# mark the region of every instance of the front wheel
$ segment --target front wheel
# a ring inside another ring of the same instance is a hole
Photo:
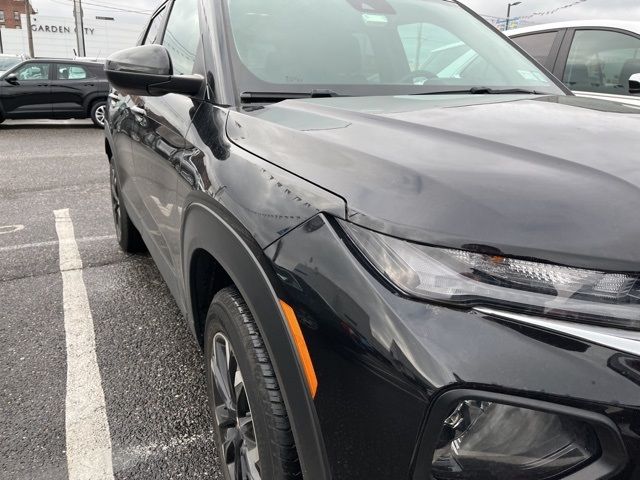
[[[93,122],[97,127],[104,128],[106,116],[106,101],[98,101],[93,104],[91,110],[90,115]]]
[[[260,333],[246,304],[238,291],[232,287],[227,287],[216,294],[208,312],[205,336],[205,352],[208,395],[216,432],[216,445],[226,480],[256,480],[260,479],[277,480],[287,480],[300,479],[302,475],[288,417],[276,376]]]

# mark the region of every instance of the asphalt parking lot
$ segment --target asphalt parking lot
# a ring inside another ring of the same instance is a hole
[[[67,412],[69,350],[65,322],[59,238],[54,211],[68,211],[82,264],[81,270],[93,324],[97,365],[104,398],[113,472],[115,479],[220,478],[207,405],[201,354],[156,267],[148,255],[128,256],[120,251],[115,240],[109,200],[108,167],[103,150],[103,133],[88,122],[71,121],[63,122],[34,121],[30,122],[6,122],[0,126],[0,337],[0,477],[8,479],[63,479],[68,477]],[[73,452],[82,459],[82,450]]]

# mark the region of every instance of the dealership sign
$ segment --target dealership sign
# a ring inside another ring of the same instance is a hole
[[[32,31],[36,32],[59,33],[63,34],[70,33],[72,31],[76,31],[75,27],[64,26],[60,25],[53,25],[33,24],[31,27]],[[94,28],[84,27],[85,35],[93,35],[95,30]]]

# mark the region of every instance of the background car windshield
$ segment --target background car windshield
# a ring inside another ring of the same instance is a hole
[[[235,67],[241,91],[308,91],[314,88],[333,88],[337,93],[360,94],[416,93],[479,86],[497,88],[525,88],[560,94],[561,90],[534,64],[509,44],[497,31],[481,22],[457,4],[447,0],[299,0],[228,0],[228,12]]]

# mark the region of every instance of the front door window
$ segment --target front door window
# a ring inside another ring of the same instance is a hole
[[[28,63],[18,69],[14,72],[20,81],[37,80],[48,80],[50,73],[50,65],[46,63]]]
[[[577,30],[575,35],[568,58],[564,74],[563,81],[570,89],[577,91],[628,95],[629,91],[629,79],[633,74],[640,73],[640,39],[624,33],[601,30]]]

